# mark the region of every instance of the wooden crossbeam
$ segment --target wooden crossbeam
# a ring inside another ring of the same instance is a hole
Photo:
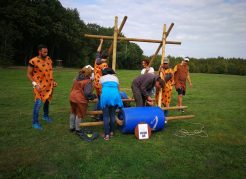
[[[116,38],[119,40],[126,41],[133,41],[142,42],[157,43],[162,43],[162,40],[145,39],[131,38],[121,37]],[[85,37],[88,38],[100,39],[103,38],[101,39],[113,40],[113,36],[109,36],[95,35],[85,34]],[[175,41],[166,41],[166,44],[170,44],[181,45],[181,42]]]
[[[162,110],[172,110],[185,109],[189,107],[187,106],[174,106],[172,107],[163,107]],[[85,114],[90,115],[98,115],[103,114],[102,110],[99,110],[95,111],[87,111],[87,113]],[[118,112],[119,112],[119,110],[115,111]]]
[[[123,102],[134,102],[136,100],[132,98],[128,98],[130,99],[122,99]],[[98,101],[98,99],[95,99],[88,102],[92,103],[97,103]]]
[[[185,119],[190,119],[196,117],[193,115],[185,115],[181,116],[174,116],[166,117],[165,119],[168,121],[178,120],[182,119],[180,120]],[[80,123],[80,127],[94,126],[98,126],[103,125],[103,121],[100,121],[96,122],[86,122]],[[116,119],[116,123],[121,126],[124,124],[124,121],[120,120],[117,118]]]

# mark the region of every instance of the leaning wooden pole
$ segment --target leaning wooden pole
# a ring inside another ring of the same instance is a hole
[[[165,56],[165,52],[166,38],[166,24],[164,24],[163,32],[162,43],[162,53],[161,64],[163,64]],[[158,106],[161,107],[162,101],[161,103],[162,97],[162,89],[159,90],[159,91]],[[162,73],[161,72],[160,77],[163,79],[164,78]]]
[[[124,26],[127,19],[127,16],[125,16],[121,23],[121,24],[118,31],[118,36],[120,34]],[[111,55],[113,50],[113,43],[111,43],[111,45],[108,50],[108,54]]]
[[[162,46],[162,42],[158,47],[154,55],[153,55],[149,64],[149,68],[151,66],[153,62],[156,58]],[[171,23],[171,24],[168,29],[167,32],[166,38],[167,38],[174,25],[174,23]]]
[[[116,60],[117,46],[118,29],[118,18],[119,17],[115,16],[114,32],[113,45],[113,53],[112,64],[112,68],[115,72],[116,66]]]

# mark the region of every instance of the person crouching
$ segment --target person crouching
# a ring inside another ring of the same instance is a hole
[[[121,108],[123,107],[123,103],[120,95],[119,88],[119,81],[115,74],[114,70],[110,68],[104,68],[102,71],[102,77],[100,77],[100,82],[102,85],[102,91],[100,99],[100,105],[102,109],[103,113],[104,129],[104,140],[107,140],[114,135],[115,116],[116,110],[117,108]]]
[[[88,105],[89,100],[93,100],[96,96],[92,94],[93,90],[93,86],[92,82],[90,78],[92,73],[92,69],[87,67],[83,67],[79,72],[79,73],[75,80],[74,80],[72,88],[70,94],[70,104],[71,108],[70,119],[70,131],[73,132],[73,131],[80,132],[80,124],[82,120],[85,116],[87,111]]]

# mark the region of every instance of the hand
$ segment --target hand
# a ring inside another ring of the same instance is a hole
[[[57,87],[58,83],[54,81],[53,83],[53,87]]]
[[[154,102],[152,101],[147,101],[149,100],[145,101],[149,104],[147,105],[153,106],[154,104]]]
[[[150,102],[152,102],[152,99],[149,95],[146,100]]]
[[[101,45],[103,43],[103,39],[101,37],[100,41]]]
[[[192,89],[192,83],[189,84],[191,89]]]
[[[36,86],[35,84],[35,88],[40,94],[42,92],[41,87],[37,84]]]

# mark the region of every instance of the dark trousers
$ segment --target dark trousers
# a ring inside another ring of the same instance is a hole
[[[103,113],[104,129],[104,131],[105,135],[109,135],[110,132],[114,132],[115,118],[116,111],[116,107],[112,106],[108,107],[106,107],[102,109]]]
[[[133,94],[136,104],[137,107],[145,106],[145,102],[146,100],[144,96],[142,95],[141,90],[138,88],[139,87],[133,84],[131,85],[133,86],[131,86]]]

